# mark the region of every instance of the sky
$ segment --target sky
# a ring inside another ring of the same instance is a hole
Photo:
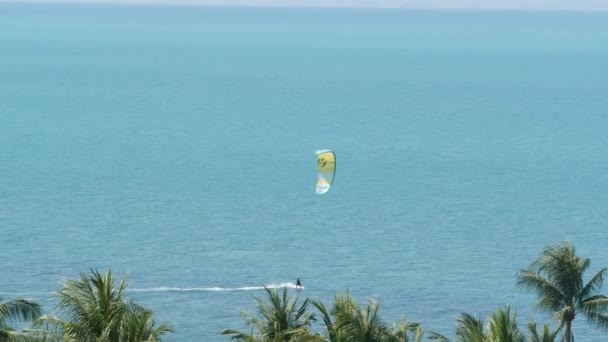
[[[66,2],[91,3],[156,4],[199,5],[253,6],[278,6],[301,7],[344,7],[367,8],[412,8],[435,9],[519,9],[532,10],[536,9],[557,10],[608,11],[608,0],[0,0],[0,2]]]

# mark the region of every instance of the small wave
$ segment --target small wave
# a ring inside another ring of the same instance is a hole
[[[292,283],[283,283],[279,284],[270,284],[263,286],[254,286],[232,287],[195,287],[191,288],[171,287],[138,288],[129,289],[129,291],[134,292],[219,292],[242,291],[257,291],[264,290],[264,288],[276,289],[283,288],[296,288],[296,285]]]

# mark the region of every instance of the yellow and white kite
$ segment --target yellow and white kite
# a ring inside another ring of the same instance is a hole
[[[336,157],[334,152],[330,150],[316,150],[317,162],[318,174],[316,188],[316,194],[324,194],[329,190],[333,183],[335,177],[336,165]]]

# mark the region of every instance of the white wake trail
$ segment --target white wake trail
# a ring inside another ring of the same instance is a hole
[[[190,288],[172,287],[165,287],[143,288],[132,288],[128,291],[135,292],[219,292],[242,291],[259,291],[264,290],[264,288],[274,289],[285,288],[291,288],[295,289],[296,285],[292,283],[281,283],[279,284],[270,284],[263,286],[254,286],[232,287],[194,287]]]

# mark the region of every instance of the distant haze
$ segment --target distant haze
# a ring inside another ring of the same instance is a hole
[[[344,7],[367,8],[409,8],[432,9],[517,9],[532,10],[536,9],[559,10],[603,10],[608,10],[608,0],[36,0],[32,1],[14,0],[0,0],[0,2],[63,2],[96,3],[137,4],[158,4],[236,6],[277,6],[300,7]]]

